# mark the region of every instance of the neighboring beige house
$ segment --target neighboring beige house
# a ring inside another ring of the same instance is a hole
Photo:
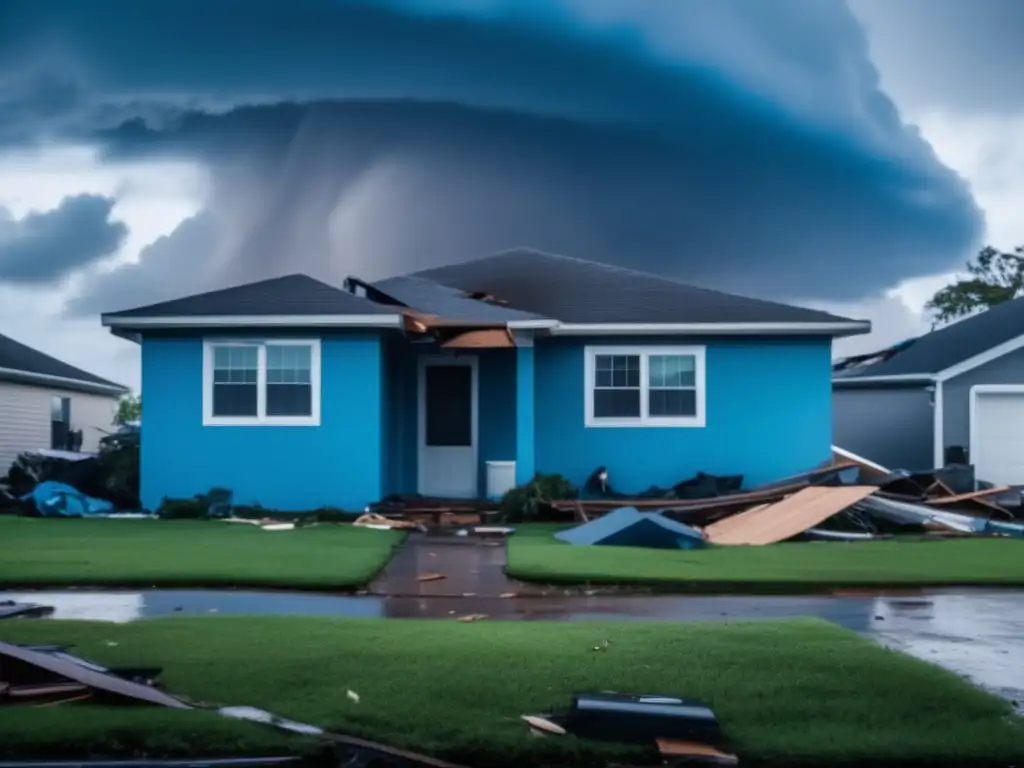
[[[0,477],[4,476],[18,454],[27,450],[50,449],[96,451],[103,433],[112,431],[119,397],[129,390],[125,387],[81,370],[0,334]],[[77,435],[81,432],[81,444],[77,444]]]

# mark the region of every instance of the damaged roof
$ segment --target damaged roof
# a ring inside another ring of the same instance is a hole
[[[859,355],[866,364],[844,366],[844,361],[838,361],[833,367],[833,379],[853,382],[862,378],[889,376],[933,376],[1006,342],[1024,335],[1024,298],[1018,298],[998,305],[986,311],[964,319],[870,356]]]
[[[635,270],[525,249],[515,249],[468,262],[415,272],[410,277],[424,279],[471,294],[486,294],[505,301],[509,307],[567,323],[848,323],[853,321],[824,312],[700,288]]]
[[[540,315],[474,298],[466,291],[417,276],[398,276],[371,283],[372,287],[411,308],[449,320],[471,323],[484,324],[543,319]]]
[[[395,315],[395,309],[357,296],[303,274],[294,274],[236,286],[103,315],[104,320],[117,319],[204,316],[280,316]]]
[[[127,387],[94,375],[57,359],[6,336],[0,334],[0,378],[58,388],[64,388],[111,391],[117,393],[128,392]]]

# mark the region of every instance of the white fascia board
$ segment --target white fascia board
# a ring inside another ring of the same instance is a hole
[[[939,380],[935,374],[899,374],[896,375],[836,377],[832,378],[832,385],[857,384],[884,384],[913,383],[930,384]]]
[[[832,322],[730,323],[560,323],[551,328],[552,335],[754,335],[758,336],[799,335],[826,335],[830,336],[851,335],[871,332],[871,321]]]
[[[937,381],[945,381],[956,377],[1012,352],[1024,348],[1024,335],[1021,335],[993,347],[983,352],[968,358],[939,372],[937,376]]]
[[[361,327],[400,328],[403,322],[401,314],[370,314],[366,315],[237,315],[233,316],[221,315],[195,316],[139,317],[100,316],[103,326],[114,328],[156,328],[171,329],[175,328],[244,327]]]
[[[0,378],[7,377],[28,383],[32,383],[53,388],[59,388],[63,385],[77,389],[87,389],[91,391],[116,395],[124,394],[130,391],[128,387],[117,385],[108,385],[86,380],[72,378],[26,371],[8,368],[0,368]]]

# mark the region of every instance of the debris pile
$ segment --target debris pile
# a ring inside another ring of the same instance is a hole
[[[999,502],[1013,490],[1007,486],[990,486],[977,490],[972,467],[952,466],[926,472],[894,472],[837,448],[831,461],[808,472],[756,488],[741,490],[742,477],[700,474],[669,489],[653,488],[631,498],[613,490],[605,467],[595,470],[578,499],[550,502],[553,508],[572,515],[581,525],[557,536],[568,543],[681,548],[694,548],[708,543],[718,545],[763,545],[795,539],[826,541],[863,541],[899,533],[918,533],[931,536],[999,536],[1024,537],[1024,523],[1016,522],[1012,510]]]

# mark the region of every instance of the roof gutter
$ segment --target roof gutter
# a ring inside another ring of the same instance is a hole
[[[6,380],[59,389],[63,388],[100,394],[120,395],[130,392],[129,388],[121,385],[107,384],[72,378],[8,368],[0,368],[0,380]]]
[[[896,375],[832,377],[832,385],[849,385],[898,384],[931,384],[941,380],[937,374],[899,374]]]
[[[256,327],[260,328],[275,327],[402,328],[403,324],[403,314],[390,314],[344,315],[224,315],[145,317],[120,317],[116,315],[101,315],[101,324],[107,327],[132,330],[224,327]]]
[[[834,337],[860,334],[870,332],[871,321],[836,321],[832,322],[794,322],[682,323],[557,323],[550,327],[551,335],[698,335],[807,336],[825,336]],[[518,327],[509,322],[509,328]]]

